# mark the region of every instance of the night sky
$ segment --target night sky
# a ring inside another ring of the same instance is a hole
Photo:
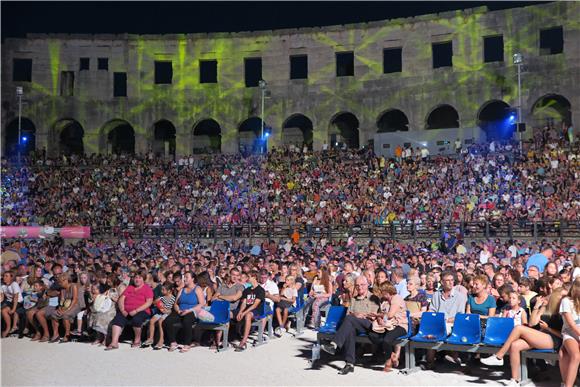
[[[138,2],[1,2],[1,26],[2,38],[18,36],[23,36],[27,33],[126,33],[145,34],[168,33],[229,32],[320,26],[381,20],[412,16],[487,5],[489,9],[494,10],[525,6],[536,2],[343,2]]]

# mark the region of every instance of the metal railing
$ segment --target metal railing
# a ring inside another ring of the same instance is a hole
[[[150,239],[155,238],[215,240],[257,239],[271,239],[290,238],[296,229],[301,238],[326,238],[330,240],[346,239],[350,236],[361,239],[419,240],[424,239],[439,239],[446,233],[463,236],[468,239],[499,238],[527,239],[556,238],[562,239],[573,238],[580,238],[580,221],[559,221],[547,220],[535,222],[509,222],[493,221],[445,223],[401,223],[379,224],[369,223],[350,225],[329,224],[325,225],[257,224],[190,225],[182,227],[169,225],[161,226],[146,225],[129,227],[116,226],[91,228],[91,235],[98,238],[123,238]]]

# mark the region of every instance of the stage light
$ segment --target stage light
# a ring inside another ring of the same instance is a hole
[[[22,142],[27,142],[28,138],[25,136],[22,137]]]
[[[267,132],[263,135],[267,138],[268,138],[270,134],[271,133]]]

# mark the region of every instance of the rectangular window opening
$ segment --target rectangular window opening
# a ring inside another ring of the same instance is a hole
[[[340,52],[336,54],[336,77],[354,76],[354,52]]]
[[[200,83],[217,83],[217,60],[202,60],[199,62],[200,66]]]
[[[155,84],[171,84],[172,82],[173,71],[172,70],[172,61],[155,61]]]
[[[396,48],[388,48],[383,50],[383,74],[402,72],[402,47]]]
[[[259,82],[262,78],[262,58],[244,58],[244,71],[245,83],[246,87],[258,87]]]
[[[115,72],[114,75],[114,91],[113,96],[116,97],[126,97],[127,95],[127,73],[123,72]]]
[[[553,27],[554,28],[545,29],[540,31],[540,55],[551,55],[558,54],[563,52],[563,26]]]
[[[82,71],[90,70],[90,58],[80,58],[80,63],[79,70]]]
[[[13,81],[31,82],[32,64],[32,59],[21,59],[15,58],[13,61]]]
[[[307,55],[296,55],[294,56],[290,56],[290,79],[308,79],[308,59]]]
[[[493,36],[484,37],[484,63],[499,62],[504,62],[504,50],[503,35]]]
[[[452,59],[453,53],[452,44],[451,40],[450,42],[432,43],[433,67],[434,69],[444,67],[452,67]]]
[[[104,70],[108,71],[108,58],[98,58],[98,70]]]
[[[69,97],[74,96],[74,72],[72,71],[62,71],[61,76],[60,95],[64,97]]]

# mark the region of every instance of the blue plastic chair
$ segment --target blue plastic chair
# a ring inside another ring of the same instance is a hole
[[[221,331],[223,332],[221,351],[226,350],[228,346],[229,334],[230,312],[230,301],[218,300],[212,302],[209,312],[215,317],[213,322],[200,322],[195,326],[201,329]],[[218,352],[221,350],[218,348]]]
[[[498,347],[503,345],[507,339],[514,327],[514,318],[491,317],[487,319],[487,323],[485,335],[483,342],[485,345]]]
[[[424,312],[422,315],[419,327],[418,333],[410,338],[411,341],[422,342],[437,342],[444,341],[447,336],[445,318],[444,313],[434,312]]]
[[[410,338],[413,334],[413,326],[412,321],[409,310],[407,310],[406,313],[407,314],[408,326],[407,333],[404,335],[397,338],[397,340],[402,340]]]
[[[327,315],[326,320],[324,326],[320,326],[319,333],[330,334],[336,333],[340,326],[345,316],[346,316],[347,308],[340,306],[331,306]]]
[[[470,345],[479,344],[481,341],[481,331],[480,316],[476,314],[456,314],[455,320],[451,334],[446,342],[450,344],[465,345]]]

